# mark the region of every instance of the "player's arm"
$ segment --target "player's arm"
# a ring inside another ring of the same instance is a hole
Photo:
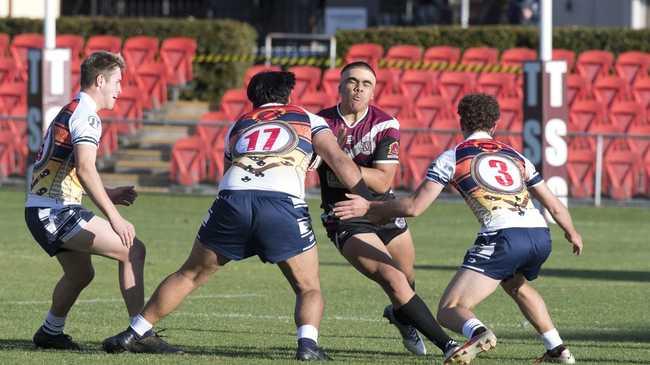
[[[543,181],[529,188],[531,195],[536,199],[546,208],[553,218],[564,231],[566,239],[573,245],[573,253],[577,255],[581,254],[583,248],[583,244],[581,236],[574,227],[570,213],[566,207],[550,190],[546,184]]]
[[[393,180],[399,165],[396,163],[375,163],[373,167],[361,167],[361,173],[364,181],[368,186],[371,189],[376,192],[381,193],[388,191],[392,185]]]
[[[371,198],[371,193],[363,179],[359,168],[340,148],[334,136],[330,130],[326,129],[315,134],[312,138],[312,143],[315,151],[331,168],[341,182],[349,189],[353,192],[363,196],[367,198]]]
[[[134,186],[119,186],[121,187],[111,188],[105,187],[106,194],[108,195],[113,204],[120,205],[128,206],[134,203],[134,202],[137,197],[137,193]]]
[[[135,229],[129,222],[122,218],[112,201],[103,185],[95,165],[96,160],[97,146],[90,144],[75,144],[74,149],[76,173],[81,183],[89,197],[108,219],[115,232],[119,235],[124,245],[129,247],[133,244],[133,240],[135,236]]]
[[[344,220],[368,215],[369,219],[376,222],[383,222],[395,217],[415,217],[420,215],[436,200],[440,193],[444,189],[444,185],[428,180],[424,180],[417,189],[417,190],[408,196],[387,201],[376,201],[370,202],[360,196],[352,194],[347,195],[351,200],[336,202],[334,212],[337,217]]]

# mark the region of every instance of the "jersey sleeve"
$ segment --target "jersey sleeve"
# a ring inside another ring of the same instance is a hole
[[[399,163],[399,145],[400,137],[399,122],[395,119],[393,119],[383,123],[385,128],[377,134],[376,146],[373,157],[374,163]]]
[[[455,157],[455,150],[447,150],[436,159],[431,164],[427,171],[426,180],[432,181],[440,184],[444,186],[450,183],[454,175],[455,171],[456,164]]]
[[[98,116],[93,114],[87,114],[75,115],[73,114],[70,119],[69,124],[70,135],[72,144],[87,144],[97,146],[99,145],[99,141],[101,137],[102,129],[101,122]]]
[[[525,163],[525,173],[526,185],[528,188],[533,187],[539,184],[544,181],[542,175],[538,172],[533,164],[527,158],[522,155]]]
[[[310,121],[312,136],[313,136],[325,130],[330,130],[329,126],[324,118],[320,116],[307,111],[306,112]]]

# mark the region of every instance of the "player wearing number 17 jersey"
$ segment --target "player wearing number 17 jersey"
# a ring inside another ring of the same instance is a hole
[[[339,147],[325,120],[287,102],[296,80],[291,72],[266,72],[255,75],[248,86],[247,94],[255,109],[239,118],[228,131],[225,152],[225,173],[220,183],[218,196],[209,210],[199,230],[189,257],[179,270],[166,278],[159,286],[140,315],[135,318],[128,329],[104,341],[104,349],[108,352],[177,352],[178,350],[148,334],[155,323],[173,311],[187,295],[207,281],[209,277],[227,263],[253,256],[278,265],[296,294],[295,321],[297,327],[298,347],[296,358],[300,360],[329,360],[328,356],[317,346],[318,332],[324,305],[320,289],[318,256],[307,205],[303,199],[305,174],[314,152],[331,166],[335,166],[334,172],[346,187],[366,197],[371,197],[371,192],[363,181],[356,165]]]
[[[445,363],[464,363],[479,353],[490,349],[496,345],[496,337],[472,312],[473,308],[494,292],[499,285],[515,300],[524,315],[537,330],[547,350],[536,362],[574,363],[575,359],[564,345],[552,321],[541,296],[528,282],[537,277],[542,265],[551,253],[551,241],[546,221],[532,203],[531,196],[538,199],[564,231],[567,239],[573,246],[574,254],[580,254],[583,246],[581,237],[575,229],[568,210],[552,193],[530,161],[509,146],[492,139],[499,116],[499,106],[493,97],[483,94],[469,94],[462,99],[458,107],[462,131],[466,139],[453,149],[446,151],[431,164],[425,180],[411,196],[390,202],[368,202],[358,197],[337,204],[335,212],[342,220],[368,213],[375,219],[397,216],[418,216],[434,201],[445,186],[450,184],[457,189],[479,221],[481,228],[474,244],[467,252],[461,267],[446,289],[439,306],[438,319],[446,327],[470,338],[458,354],[447,358]]]

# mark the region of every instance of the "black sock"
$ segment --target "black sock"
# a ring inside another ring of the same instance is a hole
[[[427,306],[416,293],[406,304],[395,310],[395,316],[400,322],[412,325],[439,348],[444,351],[447,344],[451,339],[443,330],[435,319]]]

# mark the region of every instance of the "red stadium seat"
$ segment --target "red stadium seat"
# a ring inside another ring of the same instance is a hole
[[[496,64],[498,61],[499,52],[497,48],[483,47],[473,47],[465,50],[460,63],[465,64],[477,64],[481,65],[490,64]]]
[[[417,116],[418,126],[425,128],[433,126],[436,121],[440,119],[452,119],[452,107],[449,100],[439,95],[426,95],[416,99],[415,110],[415,115]]]
[[[310,92],[306,92],[302,95],[300,99],[293,103],[300,105],[310,112],[317,113],[323,109],[333,106],[337,101],[329,95],[322,91],[312,91]]]
[[[94,52],[99,51],[107,51],[113,53],[120,53],[121,49],[122,42],[120,37],[109,35],[96,35],[94,36],[90,36],[87,40],[84,51],[85,57],[87,57]]]
[[[248,85],[253,76],[255,76],[257,73],[273,71],[281,71],[281,67],[273,65],[267,66],[262,64],[260,65],[254,65],[248,68],[245,73],[244,78],[244,87],[245,89]]]
[[[580,101],[575,101],[570,110],[568,127],[569,131],[577,132],[580,131],[586,131],[591,123],[595,120],[597,124],[602,124],[602,120],[606,118],[606,111],[605,107],[601,102],[593,100],[578,100]]]
[[[594,182],[596,150],[596,146],[593,138],[583,137],[571,137],[568,143],[568,160],[566,166],[567,175],[569,184],[571,197],[576,198],[592,198],[594,195]]]
[[[321,83],[321,89],[331,97],[338,100],[338,94],[339,94],[338,90],[340,82],[340,76],[341,68],[331,68],[324,71]]]
[[[193,69],[192,64],[197,48],[197,42],[192,38],[182,37],[164,38],[160,50],[160,57],[166,69],[166,74],[168,83],[176,86],[185,84],[193,79]]]
[[[632,89],[633,96],[636,101],[642,104],[646,108],[650,107],[650,78],[637,78],[634,83]]]
[[[5,57],[0,57],[0,84],[9,82],[13,82],[16,78],[18,70],[15,62],[13,58]]]
[[[644,78],[648,78],[648,71],[650,68],[650,54],[643,52],[637,52],[633,51],[631,52],[626,52],[619,54],[615,64],[615,69],[617,74],[626,81],[629,85],[633,84],[637,77]]]
[[[315,92],[319,86],[322,73],[320,68],[311,66],[293,66],[287,70],[294,73],[296,82],[291,95],[293,100],[299,100],[302,95],[306,92]]]
[[[577,74],[569,74],[566,79],[566,100],[568,105],[572,106],[576,100],[583,100],[594,99],[591,93],[591,86],[581,75]]]
[[[99,147],[97,152],[100,157],[110,157],[119,148],[118,133],[118,129],[122,123],[116,119],[120,119],[115,110],[103,109],[98,112],[98,114],[102,120],[102,130]]]
[[[170,180],[182,185],[189,186],[195,185],[207,177],[207,163],[205,154],[201,146],[202,142],[198,135],[179,139],[173,146],[171,157]]]
[[[450,118],[439,118],[435,120],[431,127],[439,131],[433,133],[432,137],[438,147],[444,150],[452,148],[461,142],[463,138],[460,128],[460,123],[457,115]]]
[[[7,57],[11,56],[10,55],[9,50],[10,40],[10,36],[6,33],[0,33],[0,58]]]
[[[522,99],[516,98],[499,98],[498,101],[500,109],[500,118],[497,123],[497,131],[505,131],[518,134],[512,134],[501,136],[497,139],[511,146],[518,151],[522,151],[523,143],[521,133],[523,130],[523,103]]]
[[[228,119],[233,121],[237,119],[240,115],[251,110],[252,110],[252,103],[248,100],[247,93],[245,89],[228,89],[222,97],[220,104],[220,110],[225,114]]]
[[[491,95],[497,98],[505,98],[517,96],[515,74],[503,73],[483,73],[479,76],[476,88],[477,91]]]
[[[576,55],[574,51],[566,49],[552,49],[552,60],[564,60],[567,64],[567,74],[573,72],[575,61]]]
[[[455,64],[459,62],[461,54],[461,50],[457,47],[443,46],[434,46],[436,47],[431,47],[426,50],[423,57],[423,62]]]
[[[10,82],[0,84],[0,105],[2,105],[5,111],[10,113],[11,111],[22,110],[26,113],[27,107],[27,82]]]
[[[613,63],[613,55],[611,52],[600,50],[589,50],[581,53],[578,57],[576,66],[578,73],[584,77],[589,83],[593,83],[596,78],[608,75]]]
[[[385,57],[386,60],[398,61],[402,61],[407,64],[409,63],[413,64],[421,61],[422,55],[422,50],[420,46],[414,45],[396,45],[389,48]]]
[[[16,63],[18,71],[18,76],[20,80],[25,81],[27,80],[27,72],[28,68],[27,57],[28,48],[44,48],[44,39],[41,34],[31,33],[24,33],[22,34],[18,34],[14,36],[10,47],[10,51]]]
[[[133,70],[137,69],[141,64],[152,63],[156,61],[156,57],[158,53],[159,41],[157,37],[143,36],[134,36],[126,39],[122,48],[122,53],[127,65],[127,70],[131,69]]]
[[[523,66],[523,63],[529,61],[537,61],[537,51],[529,48],[512,48],[510,49],[504,50],[501,56],[501,64],[508,66]]]
[[[431,163],[444,149],[437,144],[432,132],[420,132],[415,135],[407,148],[407,152],[405,156],[401,156],[401,161],[407,166],[405,179],[408,184],[410,189],[413,189],[419,185],[424,178],[427,170]]]
[[[597,79],[593,85],[593,92],[596,99],[608,107],[615,101],[621,101],[630,100],[631,97],[627,82],[623,79],[617,76],[604,76]]]
[[[378,62],[383,56],[384,50],[382,46],[378,44],[372,43],[361,43],[359,44],[354,44],[349,48],[345,57],[345,64],[350,63],[356,61],[363,61],[368,63],[372,67],[376,70]]]
[[[16,151],[16,136],[12,132],[5,130],[0,130],[0,179],[8,177],[16,172],[16,158],[17,160]]]
[[[153,108],[157,109],[167,102],[167,88],[165,66],[159,62],[157,63],[147,63],[139,66],[135,73],[136,82],[143,95],[149,96],[149,98],[143,98],[143,108],[148,109]]]
[[[399,87],[401,93],[412,100],[416,100],[420,97],[432,94],[435,84],[435,73],[423,70],[405,70],[400,80]]]
[[[438,83],[438,90],[440,94],[451,102],[453,107],[455,108],[457,104],[464,95],[470,92],[474,89],[473,80],[473,76],[468,73],[460,72],[443,72],[440,77]]]
[[[641,156],[633,144],[628,139],[622,138],[617,138],[610,143],[604,154],[604,167],[603,171],[604,181],[604,191],[607,191],[608,195],[616,200],[626,200],[632,198],[637,191],[638,181],[638,172],[641,171]]]
[[[401,94],[384,94],[376,101],[376,105],[388,114],[396,118],[409,117],[414,117],[413,111],[412,100]]]
[[[385,94],[395,94],[395,89],[396,81],[394,73],[389,69],[382,68],[375,70],[376,74],[376,82],[375,89],[374,98],[377,99],[381,97]]]
[[[203,148],[203,153],[207,156],[208,164],[207,176],[212,181],[218,181],[224,172],[224,160],[223,162],[225,137],[229,127],[229,121],[225,114],[217,111],[218,112],[207,112],[202,115],[196,131],[198,136],[201,140],[201,145]]]
[[[608,113],[608,119],[610,119],[615,126],[616,124],[621,131],[628,131],[631,125],[640,125],[645,122],[646,116],[645,110],[641,104],[634,101],[615,101],[611,106]]]
[[[82,36],[75,34],[60,34],[56,36],[56,48],[67,48],[71,50],[71,59],[73,63],[79,63],[82,56],[82,51],[84,47],[84,39]]]
[[[129,135],[134,133],[141,128],[143,115],[142,96],[140,89],[132,86],[125,86],[122,90],[117,100],[113,111],[116,118],[133,121],[128,123],[119,123],[117,126],[117,133],[121,135]]]

